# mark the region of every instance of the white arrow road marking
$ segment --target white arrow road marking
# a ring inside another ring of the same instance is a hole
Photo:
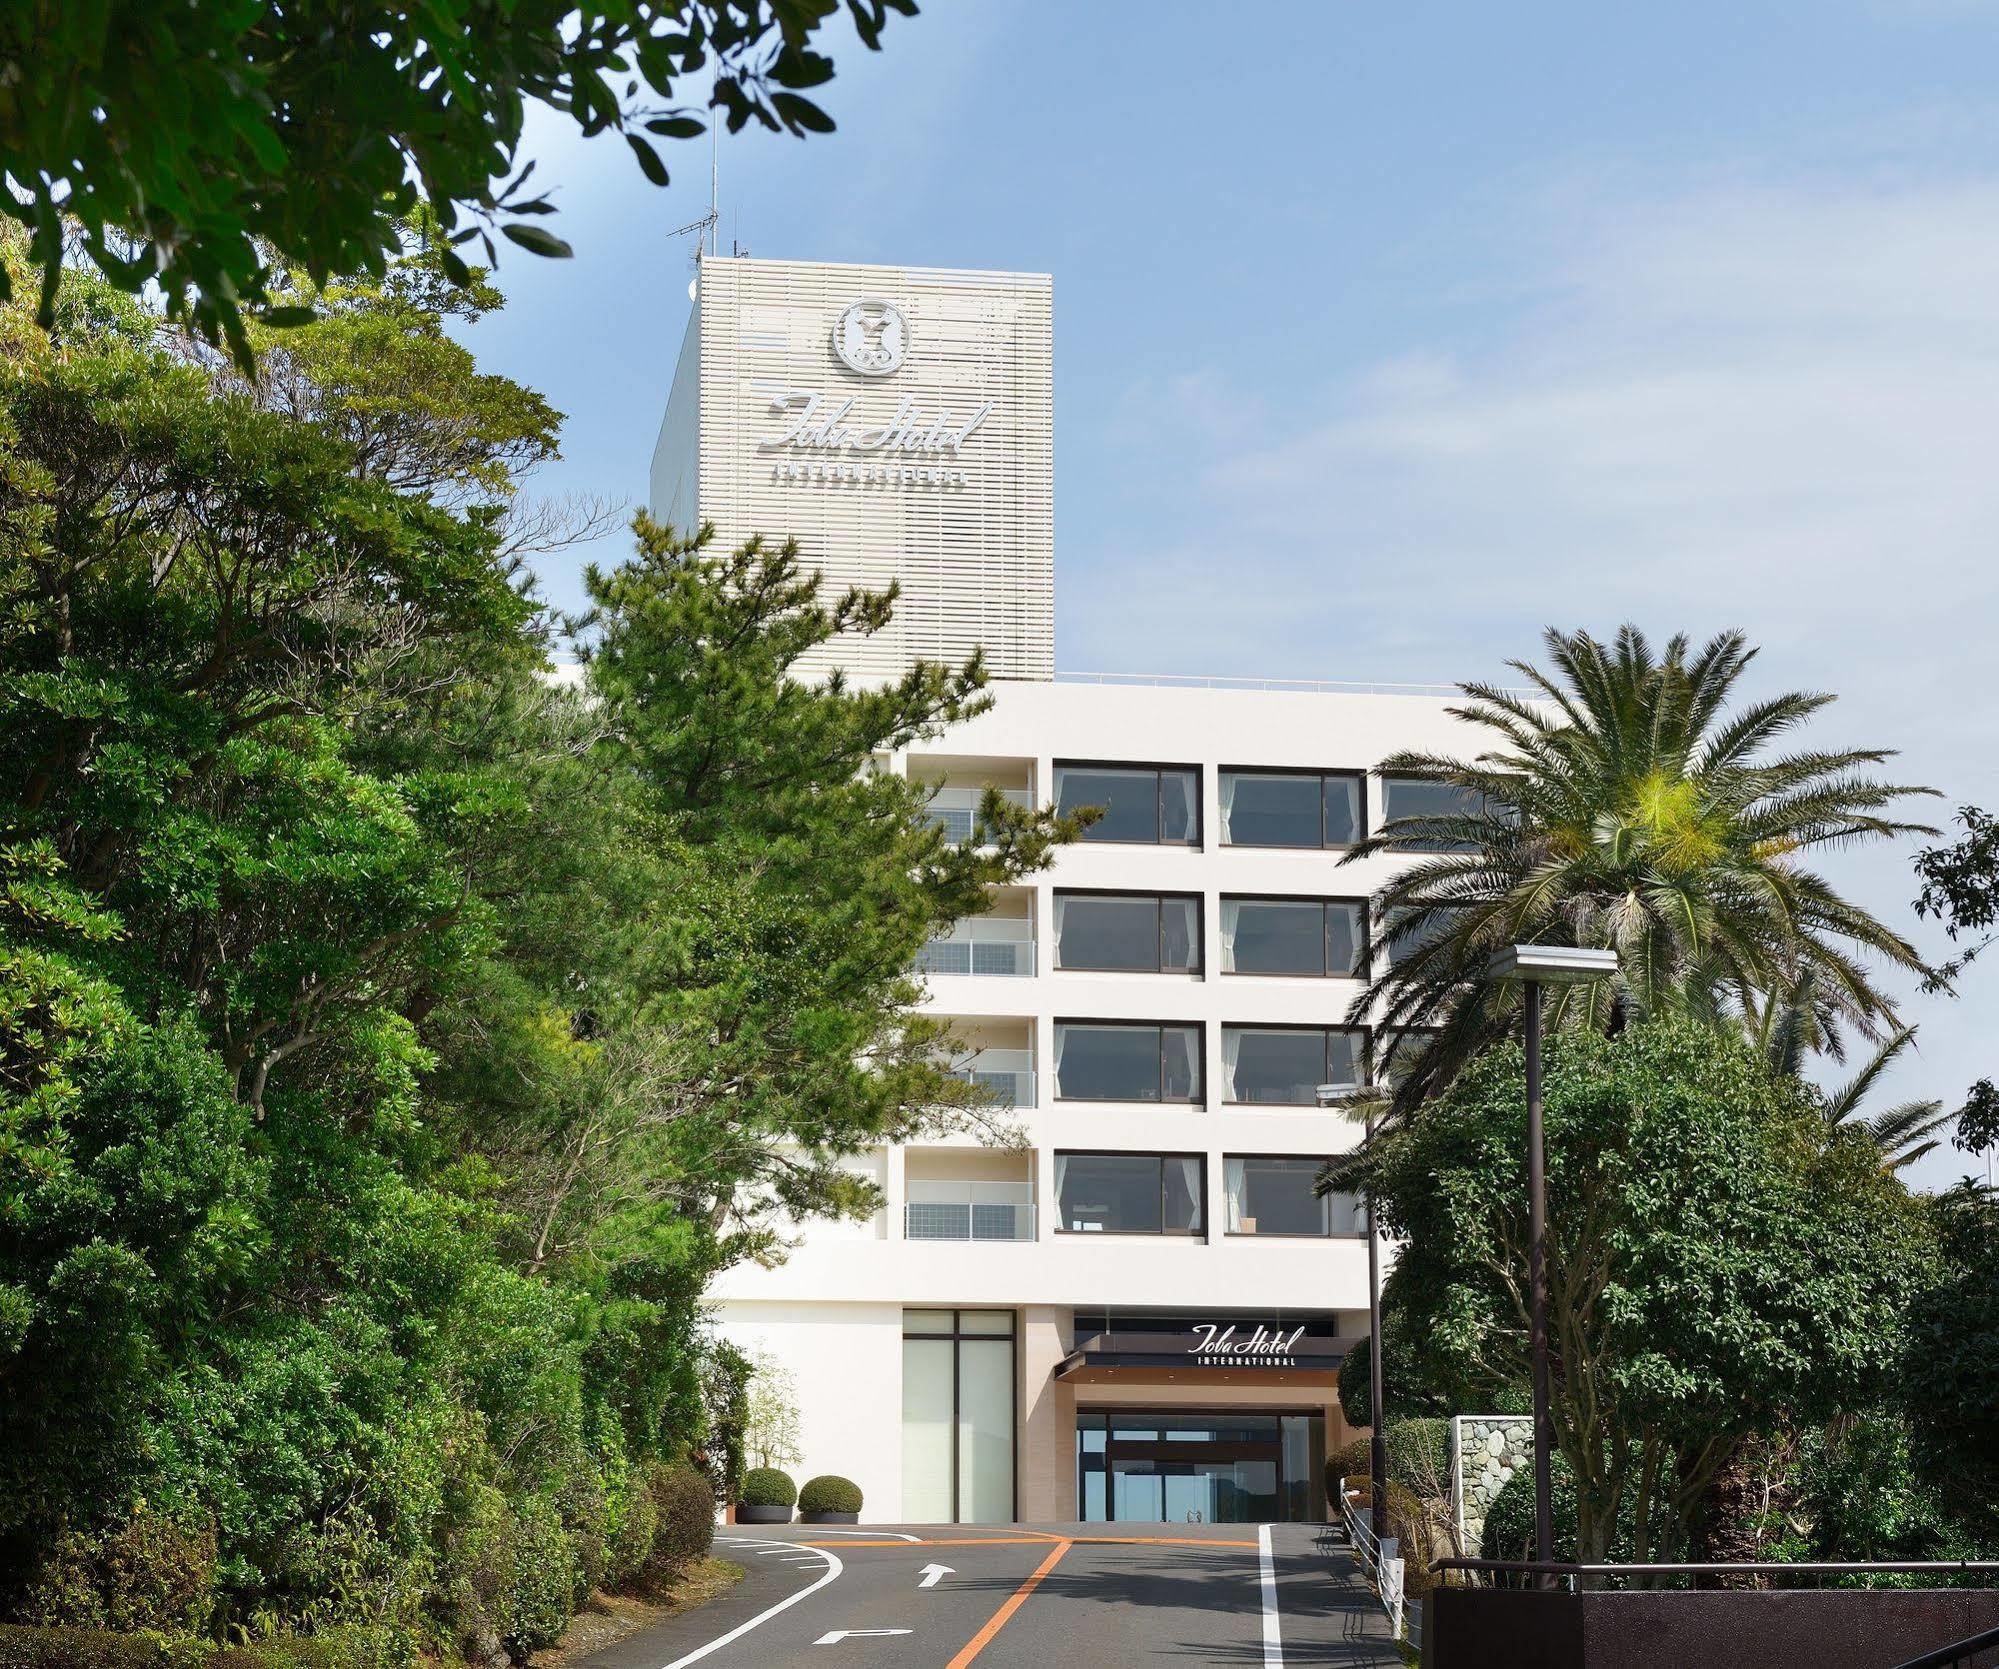
[[[840,1576],[844,1568],[842,1563],[833,1553],[792,1543],[773,1543],[773,1547],[816,1553],[826,1561],[826,1569],[816,1580],[722,1635],[665,1665],[662,1669],[683,1669],[747,1634],[768,1620],[828,1585]]]
[[[832,1630],[812,1642],[817,1645],[837,1644],[850,1638],[895,1636],[911,1634],[912,1630],[901,1628],[869,1628],[871,1629]]]
[[[1263,1663],[1266,1669],[1280,1669],[1284,1661],[1282,1649],[1270,1523],[1259,1526],[1258,1537],[1262,1622]]]
[[[932,1563],[922,1567],[920,1574],[919,1588],[933,1588],[943,1575],[955,1573],[952,1567]]]

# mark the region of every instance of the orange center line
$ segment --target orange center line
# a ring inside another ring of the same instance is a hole
[[[966,1669],[1001,1630],[1046,1576],[1060,1561],[1073,1544],[1067,1540],[1056,1540],[1041,1563],[1000,1607],[982,1628],[948,1664],[945,1669]]]

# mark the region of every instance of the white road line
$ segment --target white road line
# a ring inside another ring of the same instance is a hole
[[[869,1528],[841,1528],[818,1525],[811,1525],[815,1534],[856,1536],[874,1539],[891,1539],[920,1544],[921,1538],[916,1535]]]
[[[1272,1546],[1271,1525],[1267,1523],[1259,1526],[1258,1539],[1262,1617],[1263,1662],[1266,1669],[1282,1669],[1283,1657]]]
[[[842,1562],[828,1550],[803,1548],[800,1544],[776,1543],[773,1547],[791,1547],[796,1551],[817,1553],[825,1560],[827,1568],[818,1579],[717,1638],[663,1666],[663,1669],[683,1669],[749,1633],[770,1619],[836,1580],[843,1571]]]

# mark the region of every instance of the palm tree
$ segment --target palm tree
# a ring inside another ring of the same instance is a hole
[[[1894,1003],[1872,982],[1864,956],[1918,973],[1924,968],[1913,946],[1800,862],[1803,853],[1929,829],[1888,815],[1896,801],[1935,790],[1892,784],[1869,774],[1893,755],[1887,750],[1773,752],[1774,744],[1832,703],[1831,695],[1791,692],[1730,710],[1733,692],[1755,654],[1739,631],[1720,634],[1696,653],[1683,635],[1656,652],[1641,631],[1626,625],[1609,646],[1584,633],[1545,633],[1554,674],[1515,661],[1532,693],[1468,683],[1454,715],[1490,734],[1494,746],[1470,761],[1410,752],[1382,761],[1383,774],[1437,785],[1429,809],[1391,819],[1343,861],[1385,852],[1426,854],[1376,894],[1371,985],[1353,1005],[1353,1022],[1434,1034],[1398,1083],[1396,1105],[1405,1110],[1441,1088],[1474,1053],[1510,1028],[1521,994],[1482,978],[1490,953],[1507,943],[1536,942],[1615,948],[1620,972],[1612,982],[1550,991],[1547,1023],[1617,1030],[1634,1018],[1679,1009],[1722,1023],[1766,1015],[1798,992],[1810,994],[1813,1041],[1838,1057],[1847,1029],[1875,1039],[1896,1031]]]
[[[1941,1145],[1938,1133],[1953,1124],[1959,1114],[1939,1100],[1906,1101],[1870,1114],[1864,1105],[1890,1067],[1916,1040],[1916,1027],[1901,1029],[1881,1043],[1867,1063],[1846,1084],[1819,1094],[1827,1129],[1856,1128],[1864,1132],[1879,1151],[1883,1170],[1897,1172]],[[1750,1033],[1772,1071],[1803,1079],[1808,1049],[1816,1027],[1809,987],[1782,1002],[1770,1005],[1760,1019],[1751,1018]]]

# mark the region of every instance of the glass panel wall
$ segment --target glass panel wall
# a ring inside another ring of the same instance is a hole
[[[1081,834],[1084,841],[1154,844],[1197,844],[1199,839],[1199,802],[1198,773],[1190,768],[1058,763],[1055,767],[1056,808],[1066,814],[1088,807],[1103,807],[1103,815]]]
[[[1320,772],[1223,770],[1217,779],[1222,843],[1227,845],[1315,849],[1350,846],[1364,837],[1363,776],[1356,772]]]
[[[1198,1102],[1202,1094],[1200,1029],[1194,1026],[1058,1021],[1055,1028],[1055,1092],[1058,1099],[1157,1102]]]
[[[903,1519],[916,1523],[1004,1523],[1015,1517],[1015,1319],[1013,1311],[953,1310],[903,1311]]]
[[[1366,904],[1361,900],[1224,897],[1221,902],[1221,961],[1224,974],[1308,977],[1359,977],[1363,971],[1366,943]]]
[[[1198,972],[1201,966],[1199,899],[1194,896],[1057,892],[1053,905],[1057,969],[1144,972]]]
[[[1341,1028],[1224,1027],[1222,1098],[1227,1103],[1302,1106],[1317,1106],[1317,1087],[1323,1084],[1355,1085],[1363,1082],[1364,1032]]]
[[[1203,1232],[1205,1162],[1197,1155],[1057,1152],[1054,1159],[1058,1233],[1166,1234],[1196,1236]]]
[[[1323,1485],[1324,1417],[1308,1413],[1203,1412],[1079,1409],[1076,1440],[1078,1517],[1084,1522],[1254,1523],[1268,1521],[1308,1521],[1323,1517],[1325,1500]]]

